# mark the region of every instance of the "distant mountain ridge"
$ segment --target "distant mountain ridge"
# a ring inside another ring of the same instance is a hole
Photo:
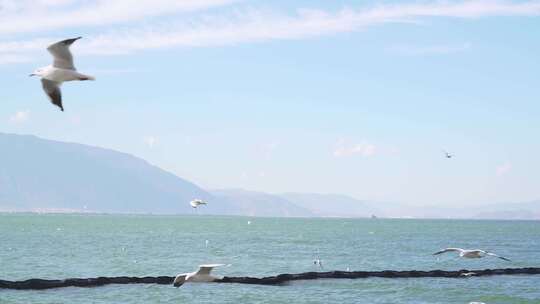
[[[19,210],[24,211],[37,209],[82,210],[101,212],[160,213],[186,213],[191,211],[188,202],[195,197],[207,200],[214,197],[196,185],[150,164],[139,158],[120,152],[78,144],[60,142],[42,139],[34,136],[4,134],[0,133],[0,150],[2,154],[0,161],[0,209]]]
[[[205,190],[195,184],[129,154],[86,145],[48,140],[29,135],[0,134],[0,211],[36,211],[130,213],[243,215],[250,216],[294,217],[387,217],[446,218],[471,218],[540,219],[540,200],[523,203],[495,204],[468,208],[418,207],[389,203],[363,201],[345,195],[297,193],[271,194],[237,189]],[[196,212],[188,203],[196,198],[205,200],[210,203]]]
[[[349,196],[337,194],[290,193],[285,193],[280,195],[282,197],[290,201],[303,208],[310,210],[314,216],[335,217],[370,217],[374,215],[382,216],[386,213],[378,206],[379,204],[371,202],[358,200]]]
[[[284,197],[277,195],[239,189],[228,189],[224,190],[214,190],[210,192],[221,201],[225,201],[235,206],[239,214],[251,216],[258,216],[256,215],[267,216],[296,217],[307,217],[316,215],[309,209],[304,206],[300,206]]]

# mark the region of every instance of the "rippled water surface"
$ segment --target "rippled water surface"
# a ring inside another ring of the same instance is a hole
[[[0,214],[0,279],[19,280],[31,278],[67,278],[71,277],[171,275],[194,270],[201,263],[226,263],[232,266],[217,269],[218,274],[230,276],[262,276],[318,270],[312,263],[318,250],[326,270],[385,270],[475,269],[515,267],[540,267],[540,222],[526,221],[401,220],[379,219],[294,219],[193,216],[71,215]],[[233,284],[187,284],[178,289],[163,285],[112,285],[96,288],[66,288],[42,291],[22,291],[0,290],[0,303],[261,303],[467,303],[474,301],[489,303],[540,303],[540,276],[499,276],[491,277],[452,279],[437,278],[330,280],[300,281],[284,286],[260,286]],[[436,258],[430,253],[448,246],[486,249],[511,258],[512,262],[491,258],[464,260],[450,254]]]

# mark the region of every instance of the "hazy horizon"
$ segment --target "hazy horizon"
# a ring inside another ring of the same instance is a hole
[[[360,201],[369,200],[363,197],[358,197],[344,193],[330,192],[319,192],[315,191],[307,192],[298,191],[276,192],[244,188],[232,185],[230,187],[218,188],[207,188],[202,185],[195,183],[200,187],[210,192],[222,190],[238,190],[247,192],[264,193],[274,195],[294,194],[298,193],[307,194],[346,196]],[[442,206],[434,202],[427,202],[423,204],[416,201],[411,202],[407,201],[372,201],[375,203],[379,203],[383,204],[388,203],[397,203],[404,207],[408,206],[415,207],[439,207],[460,208],[472,205],[466,203],[462,205],[454,203],[448,206]],[[84,143],[72,142],[66,142],[59,140],[44,138],[31,134],[21,134],[11,133],[12,135],[29,136],[34,136],[38,138],[56,142],[74,144],[78,144],[86,146],[109,150],[119,153],[130,155],[140,159],[139,156],[124,151],[96,146],[89,145]],[[487,206],[491,206],[499,204],[516,204],[540,201],[540,197],[522,201],[498,201],[476,202],[473,205],[477,207]],[[162,168],[158,165],[153,163],[148,160],[141,158],[149,164],[176,175],[181,178],[186,179],[184,176],[179,176],[166,168]],[[10,133],[3,133],[9,135]]]
[[[493,202],[482,205],[459,206],[417,205],[405,202],[387,201],[373,201],[337,193],[303,192],[271,193],[236,187],[221,189],[210,189],[202,187],[191,181],[175,175],[131,154],[82,144],[48,140],[31,135],[20,135],[0,133],[0,144],[4,156],[0,161],[0,212],[75,213],[138,214],[190,214],[194,211],[188,203],[194,199],[204,199],[210,204],[203,207],[201,213],[220,215],[238,215],[264,217],[298,217],[365,218],[374,215],[385,218],[438,218],[475,219],[540,219],[540,200],[524,202]]]

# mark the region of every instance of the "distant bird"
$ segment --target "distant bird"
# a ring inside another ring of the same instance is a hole
[[[475,276],[477,274],[474,272],[467,272],[465,273],[461,273],[460,276],[467,277]]]
[[[30,76],[37,76],[41,77],[42,87],[52,103],[57,106],[63,111],[62,96],[60,88],[63,82],[76,80],[80,81],[91,80],[96,80],[93,76],[78,73],[73,63],[73,58],[69,48],[74,42],[82,37],[76,37],[78,38],[67,39],[50,45],[47,49],[52,55],[54,58],[53,64],[45,67],[39,68],[33,72]]]
[[[194,208],[196,208],[201,205],[207,205],[207,203],[199,199],[195,199],[190,202],[190,205]]]
[[[321,270],[323,267],[322,260],[320,258],[319,254],[319,250],[317,250],[317,256],[315,260],[313,261],[314,265],[318,266]]]
[[[173,282],[173,287],[178,287],[182,286],[185,282],[212,282],[223,277],[214,276],[210,274],[213,268],[221,266],[225,266],[225,264],[207,264],[205,265],[200,265],[198,270],[194,272],[180,274],[176,276]]]
[[[450,158],[454,157],[454,155],[449,153],[450,152],[446,152],[448,151],[443,150],[444,153],[446,158],[450,159]]]
[[[487,251],[477,249],[473,250],[469,250],[458,248],[447,248],[440,251],[434,253],[433,255],[437,255],[448,252],[459,252],[459,257],[468,258],[482,258],[488,256],[492,256],[506,261],[510,261],[510,260],[506,258]]]

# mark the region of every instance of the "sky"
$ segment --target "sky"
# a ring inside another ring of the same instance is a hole
[[[0,132],[37,135],[43,138],[88,144],[133,154],[208,189],[238,188],[275,193],[289,192],[340,193],[361,199],[419,205],[458,206],[540,200],[540,1],[373,1],[143,0],[139,1],[117,0],[0,0]],[[96,82],[73,82],[62,85],[65,113],[49,103],[37,78],[27,77],[35,69],[52,63],[46,47],[55,41],[82,36],[72,47],[78,71],[96,76]],[[455,154],[455,158],[445,159],[443,149]]]

